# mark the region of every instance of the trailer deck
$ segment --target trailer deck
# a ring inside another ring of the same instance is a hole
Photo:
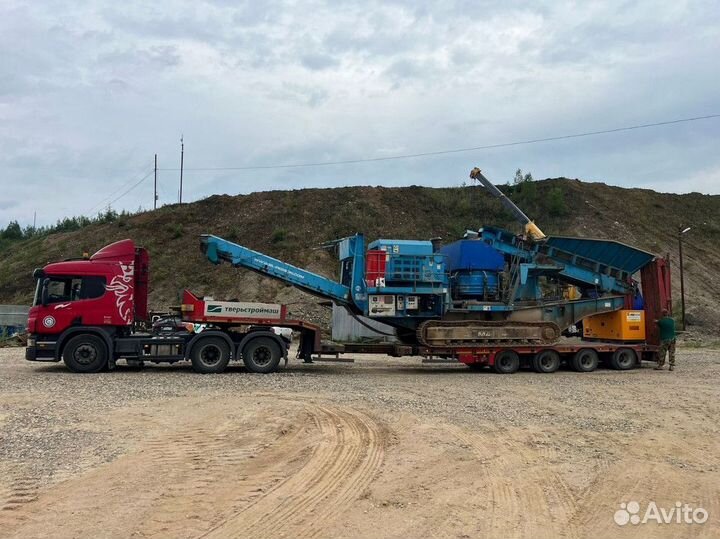
[[[395,357],[417,356],[450,359],[472,366],[494,366],[496,357],[501,353],[510,351],[519,355],[522,366],[532,365],[532,360],[540,354],[550,351],[557,353],[562,361],[568,362],[581,351],[595,351],[601,360],[608,360],[620,350],[630,350],[634,352],[637,361],[654,361],[659,347],[645,342],[613,342],[584,340],[577,338],[566,338],[553,345],[480,345],[473,347],[450,348],[415,346],[398,343],[337,343],[324,341],[316,352],[320,355],[367,354],[380,354]]]

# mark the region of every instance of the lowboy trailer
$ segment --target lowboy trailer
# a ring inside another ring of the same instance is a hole
[[[511,374],[523,367],[528,367],[539,373],[552,373],[564,365],[578,372],[592,372],[602,364],[616,370],[627,370],[637,367],[641,361],[655,361],[659,346],[643,342],[610,342],[598,341],[592,342],[569,338],[549,346],[517,345],[480,345],[458,349],[452,349],[437,347],[416,347],[399,344],[365,344],[351,343],[343,344],[323,343],[318,353],[322,355],[341,354],[383,354],[395,357],[418,356],[425,357],[435,357],[453,360],[466,365],[472,370],[477,370],[487,367],[500,374]]]

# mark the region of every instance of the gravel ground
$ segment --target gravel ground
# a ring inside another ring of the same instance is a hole
[[[673,502],[678,496],[711,512],[710,522],[687,529],[670,525],[659,533],[710,536],[719,532],[720,432],[716,418],[720,409],[720,351],[701,349],[679,350],[676,372],[654,371],[649,363],[633,371],[600,370],[586,374],[563,371],[548,376],[524,371],[510,376],[468,371],[463,365],[424,365],[418,360],[365,356],[352,363],[320,363],[305,365],[294,361],[275,375],[253,375],[236,366],[221,375],[196,375],[188,365],[149,366],[140,371],[121,366],[113,373],[73,375],[61,364],[26,363],[22,349],[3,349],[0,358],[0,536],[29,536],[31,522],[59,531],[57,513],[44,511],[42,501],[58,498],[60,490],[92,484],[92,478],[140,455],[155,452],[158,436],[168,436],[196,420],[221,430],[236,422],[260,433],[265,422],[283,430],[301,428],[308,437],[317,425],[319,440],[328,440],[309,407],[350,419],[362,413],[361,422],[350,421],[344,432],[359,431],[357,441],[373,459],[373,482],[356,486],[362,491],[339,494],[335,506],[327,493],[322,506],[338,509],[316,533],[344,536],[398,537],[409,534],[461,537],[481,533],[502,536],[624,534],[631,528],[613,527],[612,514],[626,497]],[[278,535],[312,529],[290,516],[275,528],[227,528],[227,532]],[[282,473],[311,481],[311,466],[299,452],[296,467]],[[456,501],[459,495],[488,501],[486,517]],[[168,532],[150,521],[134,532],[170,537],[187,526]],[[231,522],[240,501],[228,503],[227,513],[214,515],[218,522]],[[210,519],[188,537],[219,525]],[[127,528],[117,527],[117,537],[130,535]],[[367,448],[382,447],[382,459]],[[271,493],[258,506],[273,504]],[[353,484],[349,477],[332,488]],[[215,430],[203,438],[221,439]],[[167,487],[155,484],[135,488]],[[260,447],[273,447],[270,439]]]

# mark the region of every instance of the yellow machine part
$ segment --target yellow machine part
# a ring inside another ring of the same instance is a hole
[[[612,312],[594,315],[583,319],[583,337],[586,338],[616,341],[644,341],[646,337],[645,320],[645,314],[643,310],[632,310],[625,309]]]
[[[524,228],[526,233],[534,239],[539,241],[547,237],[533,221],[529,221],[529,222],[525,224]]]
[[[574,300],[581,299],[582,294],[579,288],[575,286],[571,285],[567,285],[563,290],[563,298],[569,300]]]

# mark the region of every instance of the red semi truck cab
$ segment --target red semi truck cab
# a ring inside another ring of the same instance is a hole
[[[26,359],[33,361],[63,361],[74,372],[95,372],[114,367],[116,360],[121,358],[141,364],[145,361],[164,362],[191,361],[195,370],[204,373],[222,372],[232,359],[242,359],[249,371],[265,373],[276,370],[282,357],[287,359],[288,341],[280,336],[274,327],[279,326],[301,331],[301,355],[306,358],[319,347],[320,328],[306,322],[287,319],[285,306],[279,305],[201,300],[185,290],[181,308],[182,320],[194,323],[170,333],[143,332],[142,328],[148,326],[148,301],[149,257],[147,249],[136,247],[132,240],[126,239],[106,246],[90,257],[48,264],[44,268],[35,270],[36,290],[27,325],[28,333]]]
[[[105,247],[87,259],[71,260],[49,264],[33,273],[37,281],[35,295],[28,319],[28,333],[34,335],[52,335],[61,333],[73,326],[96,326],[121,329],[131,327],[135,321],[146,321],[148,316],[147,306],[149,258],[146,249],[135,247],[133,240],[122,240]]]

